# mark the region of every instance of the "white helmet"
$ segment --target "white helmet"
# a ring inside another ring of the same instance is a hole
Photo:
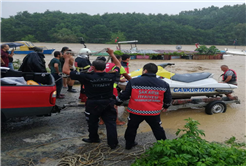
[[[86,48],[82,48],[79,52],[80,56],[82,54],[90,54],[91,53],[90,49]]]
[[[88,56],[85,54],[79,54],[78,57],[86,59],[88,59]]]

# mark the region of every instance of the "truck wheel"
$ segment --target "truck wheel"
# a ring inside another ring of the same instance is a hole
[[[4,114],[3,113],[2,111],[1,114],[1,122],[6,122],[6,118]]]
[[[206,107],[205,110],[206,114],[210,115],[218,113],[225,113],[227,108],[225,103],[221,101],[214,101],[210,102]]]

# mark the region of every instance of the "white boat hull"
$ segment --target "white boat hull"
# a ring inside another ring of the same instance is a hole
[[[235,89],[238,87],[235,85],[224,83],[219,83],[214,79],[211,77],[206,79],[205,79],[189,83],[182,82],[176,81],[169,79],[165,78],[161,79],[169,84],[173,100],[174,99],[181,99],[190,98],[194,96],[202,96],[211,97],[218,96],[224,94],[229,94],[233,92],[233,89]],[[124,83],[119,83],[118,86],[123,90],[124,90],[127,83],[126,82]]]
[[[211,97],[215,95],[228,94],[233,92],[233,89],[235,89],[238,87],[235,85],[233,85],[225,83],[218,83],[215,79],[211,78],[204,79],[202,80],[189,83],[186,83],[172,80],[164,78],[163,80],[167,82],[170,86],[170,88],[173,98],[189,98],[193,96],[204,96]]]

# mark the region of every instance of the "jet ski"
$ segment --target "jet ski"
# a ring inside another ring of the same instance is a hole
[[[193,73],[181,74],[172,73],[164,69],[166,66],[175,65],[172,63],[164,63],[158,65],[158,69],[157,76],[158,77],[169,84],[173,99],[185,99],[190,98],[194,96],[198,96],[215,97],[220,96],[220,97],[224,94],[229,94],[233,92],[233,89],[235,89],[238,87],[235,85],[224,83],[220,83],[213,78],[213,74],[208,72]],[[130,73],[129,74],[132,78],[141,76],[142,74],[142,69],[137,70]],[[119,87],[123,90],[127,83],[123,84],[119,84]]]

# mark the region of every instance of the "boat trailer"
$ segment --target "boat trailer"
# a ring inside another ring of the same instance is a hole
[[[227,97],[213,97],[209,98],[207,97],[203,97],[197,98],[199,97],[188,99],[174,99],[171,104],[171,106],[167,109],[170,110],[175,110],[184,108],[201,107],[205,107],[205,113],[209,115],[215,114],[218,113],[225,113],[227,108],[226,104],[234,103],[239,104],[240,104],[240,101],[237,96],[233,96],[232,100]],[[124,101],[122,105],[124,106],[128,106],[128,101]]]
[[[168,108],[171,109],[189,108],[196,107],[205,107],[205,113],[209,115],[215,114],[218,113],[225,113],[227,108],[226,104],[234,103],[239,104],[240,104],[240,101],[237,96],[233,96],[232,100],[227,97],[220,97],[206,98],[208,97],[201,98],[183,99],[176,99],[172,101],[172,105]]]
[[[220,113],[225,113],[227,108],[227,106],[225,105],[232,103],[240,104],[240,101],[237,96],[233,96],[232,100],[227,97],[209,97],[211,98],[205,97],[197,97],[189,99],[174,99],[171,104],[171,106],[167,109],[174,110],[185,108],[200,107],[205,107],[205,113],[209,115]],[[70,102],[68,104],[64,104],[62,108],[63,109],[69,107],[85,107],[85,104],[82,103]],[[128,106],[128,104],[129,100],[122,103],[122,106]]]

